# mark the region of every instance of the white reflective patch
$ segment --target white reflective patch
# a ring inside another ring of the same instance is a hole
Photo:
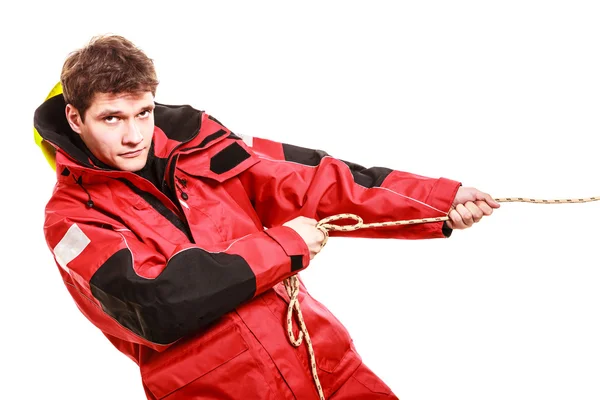
[[[236,136],[237,135],[242,138],[242,139],[247,146],[252,147],[253,143],[253,137],[251,136],[241,134],[237,134],[236,132]]]
[[[55,256],[57,261],[62,268],[68,271],[67,264],[80,255],[90,242],[90,240],[76,224],[73,224],[53,250]]]
[[[180,199],[180,203],[185,207],[188,209],[190,209],[190,208],[184,201]]]

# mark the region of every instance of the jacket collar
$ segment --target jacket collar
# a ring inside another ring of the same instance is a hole
[[[78,134],[72,130],[66,118],[65,111],[66,104],[62,94],[50,98],[37,108],[34,115],[34,126],[44,140],[50,143],[56,150],[61,152],[77,164],[90,168],[99,169],[106,169],[95,164],[91,158],[89,153],[85,151],[86,147]],[[160,129],[168,139],[177,143],[184,143],[193,139],[199,133],[203,111],[199,111],[188,105],[166,105],[155,102],[155,127]]]

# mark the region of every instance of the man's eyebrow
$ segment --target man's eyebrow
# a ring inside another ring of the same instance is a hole
[[[117,110],[107,109],[102,111],[98,114],[97,118],[101,119],[110,116],[122,116],[126,114],[119,110]],[[145,106],[144,106],[139,109],[138,114],[145,111],[151,111],[155,108],[155,104],[149,104]]]
[[[97,118],[103,118],[114,115],[124,115],[123,111],[117,110],[105,109],[107,110],[104,110],[97,115]]]
[[[155,107],[155,105],[153,104],[149,104],[143,107],[142,107],[138,113],[140,113],[144,111],[152,111]]]

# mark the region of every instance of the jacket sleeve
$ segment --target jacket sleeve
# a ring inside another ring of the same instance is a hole
[[[105,332],[114,336],[161,350],[152,344],[162,345],[169,344],[207,325],[239,305],[306,267],[310,260],[308,249],[302,238],[292,228],[281,226],[248,235],[226,244],[227,248],[219,252],[210,252],[192,244],[178,246],[166,257],[136,238],[132,232],[125,228],[117,229],[111,221],[98,222],[46,212],[45,236],[69,290],[85,315]]]
[[[383,167],[366,168],[361,165],[332,157],[326,152],[273,141],[267,139],[236,134],[262,160],[241,174],[241,179],[263,224],[268,227],[278,225],[300,215],[319,220],[332,215],[346,213],[357,214],[367,223],[445,216],[449,211],[461,182],[443,178],[431,178],[415,174]],[[449,237],[452,230],[443,222],[436,222],[392,227],[362,229],[348,232],[330,232],[330,236],[341,236],[414,239]],[[355,224],[353,220],[338,220],[335,224]]]

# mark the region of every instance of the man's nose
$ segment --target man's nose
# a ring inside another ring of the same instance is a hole
[[[135,120],[130,122],[127,126],[127,130],[124,135],[123,140],[124,144],[131,144],[135,145],[139,143],[143,140],[143,136],[140,129],[138,125]]]

